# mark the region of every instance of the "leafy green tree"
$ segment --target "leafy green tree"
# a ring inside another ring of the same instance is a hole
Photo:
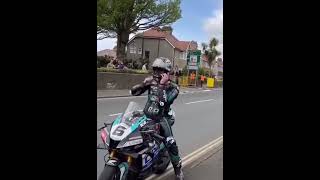
[[[111,38],[117,38],[117,55],[118,59],[123,60],[125,56],[125,48],[129,40],[129,35],[136,32],[140,30],[145,30],[154,27],[164,26],[172,23],[176,21],[181,18],[180,0],[97,0],[97,35],[98,39]]]

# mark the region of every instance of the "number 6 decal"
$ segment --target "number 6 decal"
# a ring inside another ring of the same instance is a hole
[[[120,126],[119,125],[113,133],[113,135],[122,136],[124,132],[125,128],[126,127]]]

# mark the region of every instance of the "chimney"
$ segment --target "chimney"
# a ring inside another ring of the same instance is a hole
[[[164,28],[163,26],[161,30],[171,35],[172,35],[173,28],[170,26],[164,26]]]
[[[151,29],[159,31],[162,29],[159,27],[154,27]]]

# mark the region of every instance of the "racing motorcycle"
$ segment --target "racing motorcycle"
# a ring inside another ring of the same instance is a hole
[[[112,123],[104,123],[104,126],[98,129],[101,133],[101,138],[103,143],[98,145],[97,149],[104,149],[108,151],[104,158],[105,162],[105,166],[98,180],[120,180],[143,179],[154,173],[159,174],[163,173],[167,168],[170,163],[169,155],[164,143],[165,143],[165,138],[160,135],[160,123],[146,117],[140,109],[138,104],[134,102],[130,102],[124,113],[120,114]]]

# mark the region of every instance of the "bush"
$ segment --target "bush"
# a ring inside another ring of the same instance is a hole
[[[137,62],[131,59],[124,59],[123,62],[126,67],[133,69],[138,69],[138,65]]]
[[[138,69],[142,69],[143,65],[146,64],[147,64],[147,70],[148,68],[149,59],[145,59],[139,58],[138,61],[135,61],[135,64],[134,68]]]
[[[216,87],[223,87],[223,81],[221,80],[217,80],[215,86]]]
[[[110,72],[121,73],[125,73],[140,74],[148,74],[151,72],[147,71],[140,70],[130,69],[115,69],[103,67],[99,68],[97,68],[97,72]]]
[[[203,68],[199,68],[198,71],[199,73],[198,74],[199,76],[204,75],[205,75],[205,69]]]
[[[146,64],[148,65],[150,63],[149,59],[144,58],[146,59],[144,59],[140,58],[139,60],[141,63],[141,69],[143,65]],[[148,69],[148,66],[147,67]]]
[[[207,77],[209,77],[210,71],[210,69],[208,68],[204,68],[200,67],[198,70],[198,74],[199,76],[203,75]],[[185,66],[182,71],[182,75],[185,76],[189,75],[188,74],[187,66]]]
[[[140,66],[142,67],[142,65],[138,62],[137,61],[133,61],[133,69],[138,69],[136,70],[141,69]]]
[[[210,69],[208,68],[203,68],[204,72],[203,76],[204,75],[207,77],[209,77],[210,73]]]
[[[113,60],[113,57],[109,56],[105,55],[107,56],[97,56],[97,67],[106,67],[108,63],[110,63],[111,60]]]
[[[132,67],[128,65],[130,64],[129,63],[133,61],[130,59],[123,59],[123,64],[128,67]]]
[[[186,65],[182,70],[182,75],[184,76],[188,76],[188,72],[187,67]]]

